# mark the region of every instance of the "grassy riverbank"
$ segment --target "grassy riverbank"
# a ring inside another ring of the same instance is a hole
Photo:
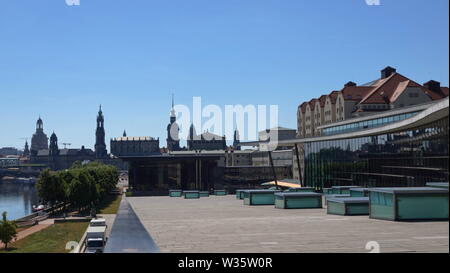
[[[65,249],[67,242],[80,240],[88,226],[89,222],[69,222],[65,223],[58,223],[28,236],[11,244],[8,251],[0,250],[0,253],[66,253],[70,251]]]

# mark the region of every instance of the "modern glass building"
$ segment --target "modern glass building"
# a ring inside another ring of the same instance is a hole
[[[324,188],[336,185],[355,185],[368,187],[383,186],[387,187],[396,186],[424,186],[426,182],[450,181],[448,168],[449,160],[449,101],[448,97],[439,101],[422,105],[383,112],[375,115],[351,119],[321,127],[322,136],[318,137],[281,141],[279,145],[297,145],[299,152],[300,165],[302,181],[305,186],[320,188]]]

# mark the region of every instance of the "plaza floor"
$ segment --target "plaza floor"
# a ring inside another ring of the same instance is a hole
[[[190,199],[163,197],[128,197],[127,200],[146,229],[162,252],[191,253],[227,253],[232,252],[243,253],[247,252],[256,253],[267,252],[284,253],[311,252],[315,253],[334,252],[370,252],[365,248],[368,242],[375,241],[379,246],[380,252],[449,252],[449,222],[396,222],[371,219],[367,216],[346,216],[326,215],[326,209],[298,209],[288,210],[276,209],[272,206],[244,206],[242,200],[238,200],[232,195],[226,196],[214,196],[197,199]]]

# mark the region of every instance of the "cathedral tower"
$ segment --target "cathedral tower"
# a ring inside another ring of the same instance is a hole
[[[104,119],[102,112],[101,106],[101,104],[100,106],[97,118],[96,140],[95,147],[95,152],[96,158],[103,158],[107,157],[107,153],[105,141]]]

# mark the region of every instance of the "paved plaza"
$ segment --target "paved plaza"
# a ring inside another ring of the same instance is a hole
[[[288,210],[276,209],[272,206],[244,206],[242,200],[238,200],[232,195],[227,196],[214,196],[198,199],[190,199],[163,197],[132,197],[127,199],[147,230],[162,252],[198,252],[202,253],[255,252],[369,252],[366,248],[366,244],[370,241],[375,241],[379,244],[381,252],[449,252],[449,221],[439,222],[396,222],[371,219],[367,216],[345,216],[327,215],[325,209],[300,209]]]

